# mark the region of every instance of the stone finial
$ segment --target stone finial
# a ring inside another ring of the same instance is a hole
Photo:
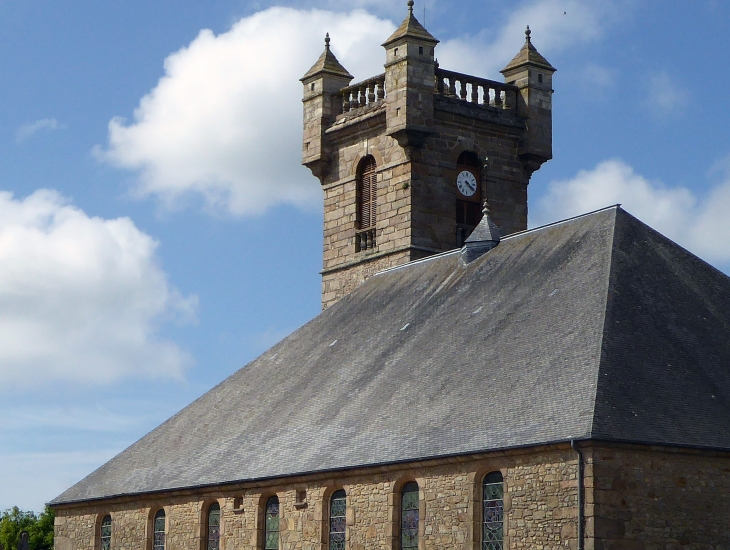
[[[329,51],[330,47],[330,36],[328,32],[327,31],[325,38],[325,49]]]
[[[409,0],[407,4],[408,5],[409,15],[413,15],[413,12],[414,0]]]
[[[525,33],[526,39],[526,43],[529,44],[531,43],[531,31],[529,25],[527,25],[526,28]]]

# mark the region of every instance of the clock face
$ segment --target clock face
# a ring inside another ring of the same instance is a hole
[[[457,187],[460,193],[466,197],[471,197],[476,193],[477,189],[477,181],[473,173],[467,170],[464,170],[459,173],[456,180]]]

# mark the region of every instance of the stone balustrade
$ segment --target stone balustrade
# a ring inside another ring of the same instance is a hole
[[[516,104],[518,88],[512,85],[437,68],[436,73],[436,92],[441,95],[462,100],[471,104],[494,107],[500,109],[514,109]]]
[[[358,108],[378,102],[385,98],[385,74],[383,73],[356,84],[343,88],[338,95],[340,102],[342,113],[346,113]]]
[[[375,228],[371,228],[356,232],[355,239],[355,251],[358,252],[365,251],[369,249],[373,249],[376,245],[376,232]]]

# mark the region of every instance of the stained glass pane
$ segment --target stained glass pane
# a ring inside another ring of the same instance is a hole
[[[405,485],[401,497],[401,550],[418,549],[419,506],[419,498],[418,485],[414,482],[410,482]]]
[[[265,550],[278,550],[279,546],[279,503],[278,498],[274,496],[269,498],[266,503],[265,520],[265,535],[264,546]]]
[[[220,507],[217,503],[210,506],[208,514],[208,539],[207,550],[219,550],[220,542]]]
[[[103,518],[101,525],[100,536],[100,543],[101,550],[109,550],[111,546],[111,537],[112,523],[111,516],[108,515]]]
[[[345,550],[346,515],[346,494],[344,490],[338,490],[333,493],[330,502],[330,527],[329,550]]]
[[[503,550],[504,505],[503,500],[504,489],[501,472],[492,472],[485,477],[483,485],[483,525],[482,536],[483,550]]]
[[[156,514],[154,520],[154,529],[153,546],[153,550],[165,550],[165,514],[164,510],[159,510]]]

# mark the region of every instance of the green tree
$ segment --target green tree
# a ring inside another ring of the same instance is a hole
[[[30,550],[53,550],[54,512],[48,507],[38,516],[31,511],[27,512],[20,510],[17,506],[3,512],[0,522],[0,544],[6,550],[17,550],[22,530],[29,533],[29,544]]]

